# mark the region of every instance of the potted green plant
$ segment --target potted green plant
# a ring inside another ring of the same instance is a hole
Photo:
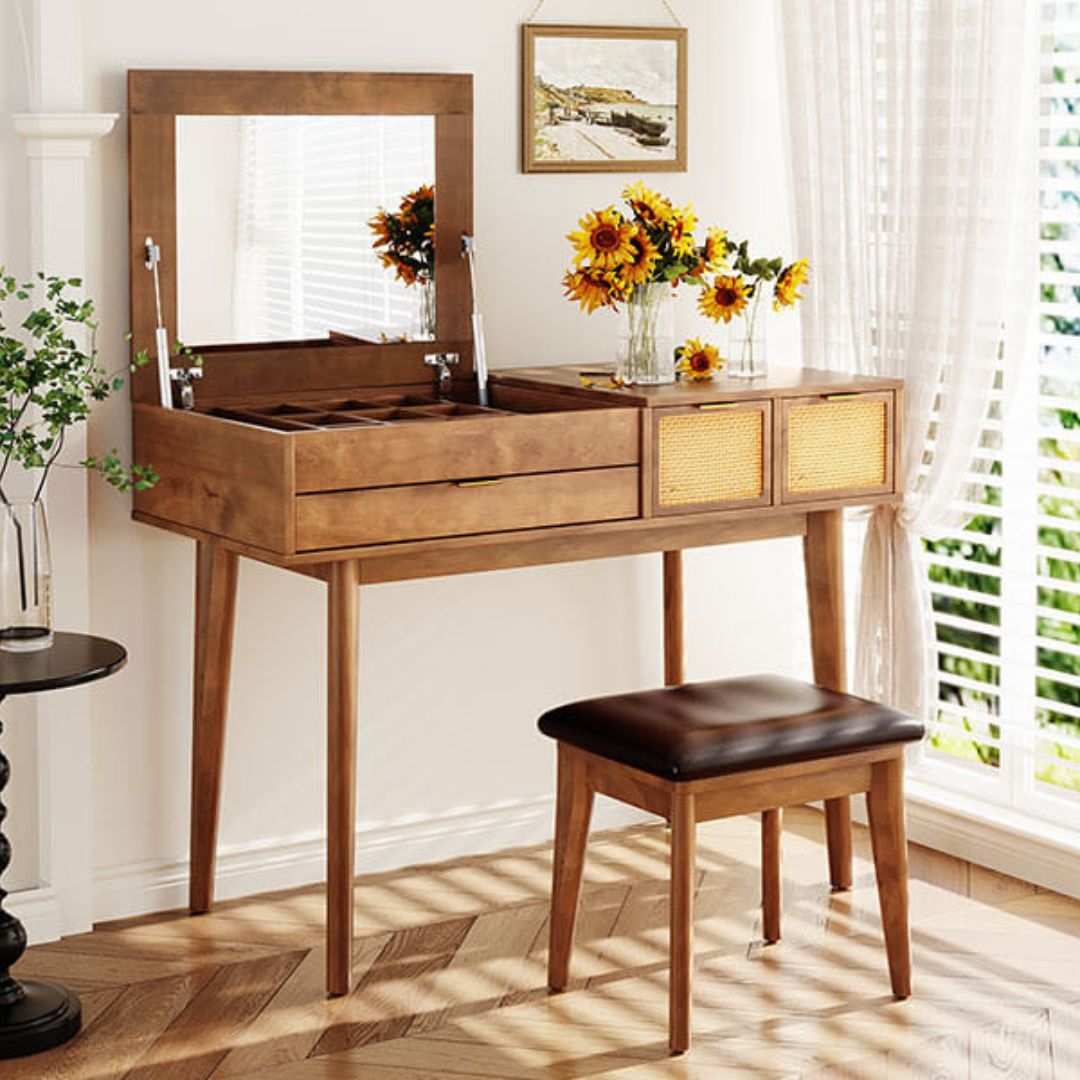
[[[51,603],[51,563],[43,493],[52,468],[58,467],[68,431],[87,420],[94,406],[125,385],[122,374],[108,374],[98,361],[95,341],[97,326],[93,301],[75,296],[83,282],[39,273],[31,281],[21,282],[0,267],[0,650],[21,651],[48,648],[52,642]],[[90,457],[73,466],[93,470],[119,491],[150,488],[159,478],[148,465],[125,464],[115,449],[101,457]],[[30,487],[15,498],[13,467],[34,479]],[[144,351],[133,358],[132,371],[149,360]]]

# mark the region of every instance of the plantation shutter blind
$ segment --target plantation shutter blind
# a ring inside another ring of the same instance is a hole
[[[392,338],[416,330],[417,296],[378,261],[367,222],[382,207],[395,210],[405,194],[434,180],[434,127],[432,117],[257,116],[243,118],[241,129],[234,314],[235,337],[248,341],[324,337],[329,328],[376,340],[384,333]]]
[[[926,756],[917,771],[937,786],[966,792],[1025,814],[1078,828],[1080,800],[1080,2],[1043,3],[1040,66],[1039,164],[1040,176],[1040,329],[1035,353],[1004,392],[1001,378],[984,425],[970,480],[982,485],[980,498],[961,507],[972,516],[966,527],[928,537],[924,544],[934,612],[939,695]]]

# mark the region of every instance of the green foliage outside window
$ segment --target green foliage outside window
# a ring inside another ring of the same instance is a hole
[[[1057,788],[1080,793],[1080,613],[1080,367],[1074,377],[1039,373],[1039,393],[1057,400],[1040,414],[1038,522],[1031,521],[1039,550],[1036,571],[1043,584],[1037,585],[1032,629],[1039,638],[1032,689],[1038,698],[1035,779]],[[939,697],[956,711],[939,713],[939,725],[930,742],[938,750],[994,769],[1001,765],[1000,732],[1000,641],[995,635],[939,624],[937,641],[982,655],[985,659],[939,653],[938,667],[944,678]],[[1000,578],[972,569],[931,566],[930,582],[966,591],[964,598],[934,596],[934,611],[980,623],[993,630],[1000,625]],[[1080,161],[1063,158],[1046,162],[1043,176],[1068,182],[1042,196],[1042,206],[1058,219],[1041,225],[1041,240],[1080,242]],[[1000,522],[996,516],[976,516],[966,527],[964,540],[924,541],[926,551],[996,568],[1001,566]],[[1043,335],[1062,335],[1064,348],[1046,344],[1045,354],[1059,370],[1080,355],[1080,311],[1044,313],[1041,322]],[[1041,255],[1041,269],[1048,273],[1080,274],[1080,256],[1060,248]],[[1080,285],[1049,283],[1040,286],[1043,304],[1080,304]],[[1048,101],[1055,115],[1075,114],[1080,96],[1059,96]],[[1080,115],[1076,124],[1059,133],[1054,146],[1080,148]],[[990,479],[982,500],[988,507],[1000,505],[1000,489]],[[1055,67],[1051,78],[1058,83],[1080,84],[1080,76],[1069,77],[1065,67]],[[948,676],[963,678],[985,689],[948,684]],[[1002,477],[1002,461],[993,464],[991,476]],[[1074,54],[1080,45],[1064,44]],[[1078,408],[1063,407],[1074,400]]]

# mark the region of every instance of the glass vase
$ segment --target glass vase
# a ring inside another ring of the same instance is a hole
[[[636,286],[623,306],[620,315],[616,376],[625,384],[654,385],[675,382],[674,290],[668,283],[650,283]]]
[[[23,652],[49,648],[53,642],[51,581],[52,577],[51,557],[45,507],[40,499],[11,501],[0,506],[0,649],[11,652]]]
[[[755,303],[748,311],[732,319],[729,328],[728,362],[725,368],[725,373],[732,376],[746,378],[765,377],[768,372],[766,338],[765,329],[766,319],[757,317],[757,309]]]
[[[418,282],[418,321],[419,327],[418,340],[436,340],[436,297],[434,280]]]

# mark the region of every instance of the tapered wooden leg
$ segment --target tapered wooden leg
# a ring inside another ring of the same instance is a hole
[[[189,905],[191,913],[206,913],[213,904],[214,878],[224,745],[231,668],[238,562],[237,554],[223,547],[218,541],[209,540],[197,542],[196,565],[192,780],[190,850]]]
[[[894,758],[874,765],[870,790],[867,794],[868,815],[884,934],[893,993],[900,1000],[911,995],[911,965],[909,919],[907,843],[904,816],[903,779],[904,760],[902,754]]]
[[[564,991],[568,984],[569,964],[581,886],[588,832],[594,798],[593,790],[587,785],[581,760],[571,747],[559,742],[556,817],[551,914],[549,924],[548,984],[552,991]]]
[[[669,1042],[672,1054],[684,1053],[690,1046],[692,969],[693,965],[693,900],[695,869],[696,828],[694,795],[678,791],[672,798],[671,827],[670,943]]]
[[[846,690],[846,656],[843,567],[843,511],[838,509],[808,513],[804,543],[804,557],[815,683],[840,692]],[[834,889],[848,889],[852,883],[852,852],[849,796],[826,801],[826,822],[831,883]]]
[[[828,846],[830,881],[834,890],[839,891],[850,889],[852,884],[853,864],[850,797],[842,797],[825,801],[826,831]]]
[[[781,860],[782,810],[778,808],[762,811],[762,856],[763,938],[768,945],[778,942],[781,936]]]
[[[332,995],[345,995],[351,989],[351,962],[353,938],[353,911],[355,828],[356,729],[358,671],[359,564],[353,560],[330,564],[328,580],[328,796],[327,819],[328,841],[327,896],[327,992]]]
[[[683,554],[681,550],[663,552],[664,651],[664,673],[666,686],[676,686],[685,681]]]

